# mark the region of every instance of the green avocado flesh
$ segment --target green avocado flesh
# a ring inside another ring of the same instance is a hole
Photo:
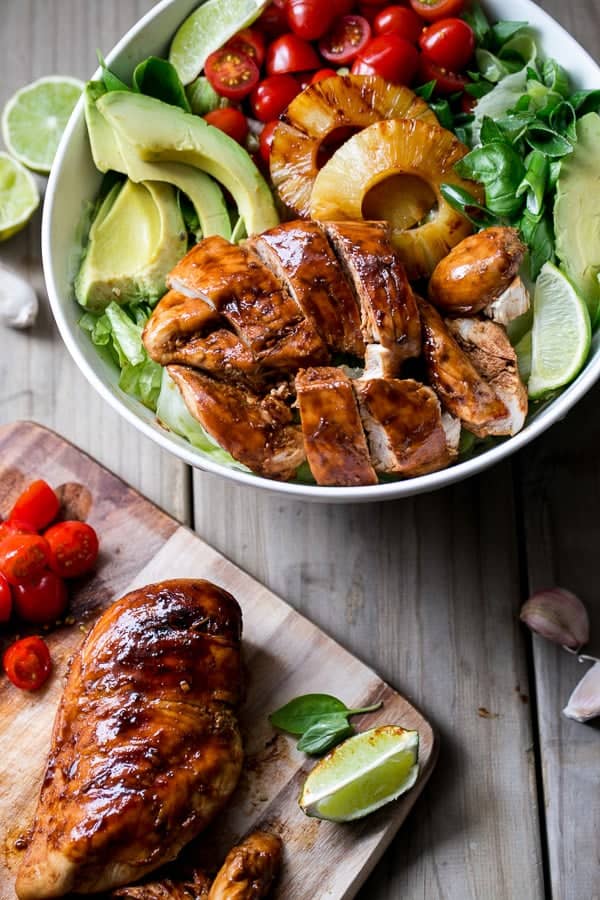
[[[586,302],[593,322],[600,309],[600,166],[598,160],[600,144],[600,116],[596,113],[588,113],[577,124],[577,142],[572,153],[563,159],[558,182],[554,214],[556,241],[556,252],[568,277]]]

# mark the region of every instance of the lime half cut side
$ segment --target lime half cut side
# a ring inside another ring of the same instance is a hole
[[[336,822],[348,822],[365,816],[399,797],[414,785],[419,773],[418,759],[419,737],[417,732],[392,725],[378,727],[351,737],[330,751],[312,770],[305,781],[300,799],[300,806],[307,815]]]
[[[76,79],[60,76],[49,76],[40,79],[21,89],[7,102],[2,115],[2,135],[8,149],[22,164],[35,171],[45,174],[49,173],[59,143],[67,123],[84,87],[83,83]]]
[[[169,60],[175,68],[184,86],[190,83],[202,72],[207,57],[222,46],[239,31],[251,25],[269,4],[269,0],[207,0],[184,21],[174,36],[169,53]]]
[[[6,153],[0,152],[0,242],[7,239],[25,227],[39,205],[40,199],[38,188],[32,175],[18,162]]]
[[[591,339],[591,324],[587,306],[563,272],[551,263],[545,263],[537,280],[534,297],[534,311],[531,353],[531,372],[527,390],[532,399],[540,399],[571,382],[581,370],[589,354]]]

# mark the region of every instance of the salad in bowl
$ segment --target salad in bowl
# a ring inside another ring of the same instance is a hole
[[[85,371],[109,394],[144,429],[193,464],[234,478],[322,499],[379,499],[432,488],[473,472],[526,442],[564,412],[598,376],[593,337],[600,308],[600,178],[594,155],[600,135],[600,91],[593,83],[598,71],[587,57],[572,72],[558,53],[564,33],[527,0],[504,6],[520,15],[498,20],[489,6],[462,0],[413,0],[403,5],[371,4],[208,0],[200,6],[176,1],[160,4],[88,82],[78,120],[67,132],[50,185],[44,230],[45,268],[60,328]],[[77,137],[77,150],[97,171],[80,223],[78,248],[57,273],[57,197]]]

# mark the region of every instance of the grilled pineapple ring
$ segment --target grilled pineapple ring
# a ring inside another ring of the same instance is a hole
[[[339,128],[361,129],[383,119],[418,118],[437,124],[436,116],[425,102],[406,87],[390,84],[379,76],[331,76],[308,87],[291,102],[274,134],[270,158],[271,177],[283,203],[301,216],[309,215],[311,190],[319,171],[318,156],[322,143]]]
[[[479,185],[460,179],[453,170],[453,165],[469,151],[449,130],[424,121],[411,119],[397,119],[377,122],[350,138],[332,157],[317,175],[311,197],[310,216],[318,220],[359,220],[365,217],[363,205],[370,189],[396,174],[422,179],[431,189],[437,205],[431,212],[429,219],[417,227],[406,229],[391,223],[392,241],[411,279],[428,277],[441,259],[472,230],[470,223],[446,203],[439,190],[443,182],[456,184],[466,189],[482,203],[483,197]]]

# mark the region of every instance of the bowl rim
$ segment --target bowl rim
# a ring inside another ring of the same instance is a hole
[[[60,142],[46,189],[42,219],[42,260],[44,276],[51,309],[62,339],[80,371],[105,401],[142,434],[192,467],[243,485],[264,489],[276,495],[317,502],[359,503],[392,500],[440,489],[477,474],[503,460],[534,440],[554,424],[563,419],[572,408],[590,389],[600,377],[600,349],[588,362],[578,377],[542,410],[536,418],[517,434],[475,456],[442,470],[413,478],[365,486],[346,486],[332,487],[271,480],[255,474],[228,467],[203,456],[190,444],[188,448],[169,432],[145,421],[121,399],[119,388],[111,389],[103,380],[84,356],[71,332],[55,274],[52,234],[53,210],[59,201],[57,183],[67,147],[83,116],[83,97],[74,110]],[[600,83],[600,66],[563,26],[531,0],[518,0],[525,13],[533,11],[533,17],[560,33],[567,43],[575,44],[584,63],[596,70]],[[179,0],[161,0],[126,32],[106,57],[107,64],[113,62],[150,23]],[[101,72],[98,68],[91,78],[98,78]]]

